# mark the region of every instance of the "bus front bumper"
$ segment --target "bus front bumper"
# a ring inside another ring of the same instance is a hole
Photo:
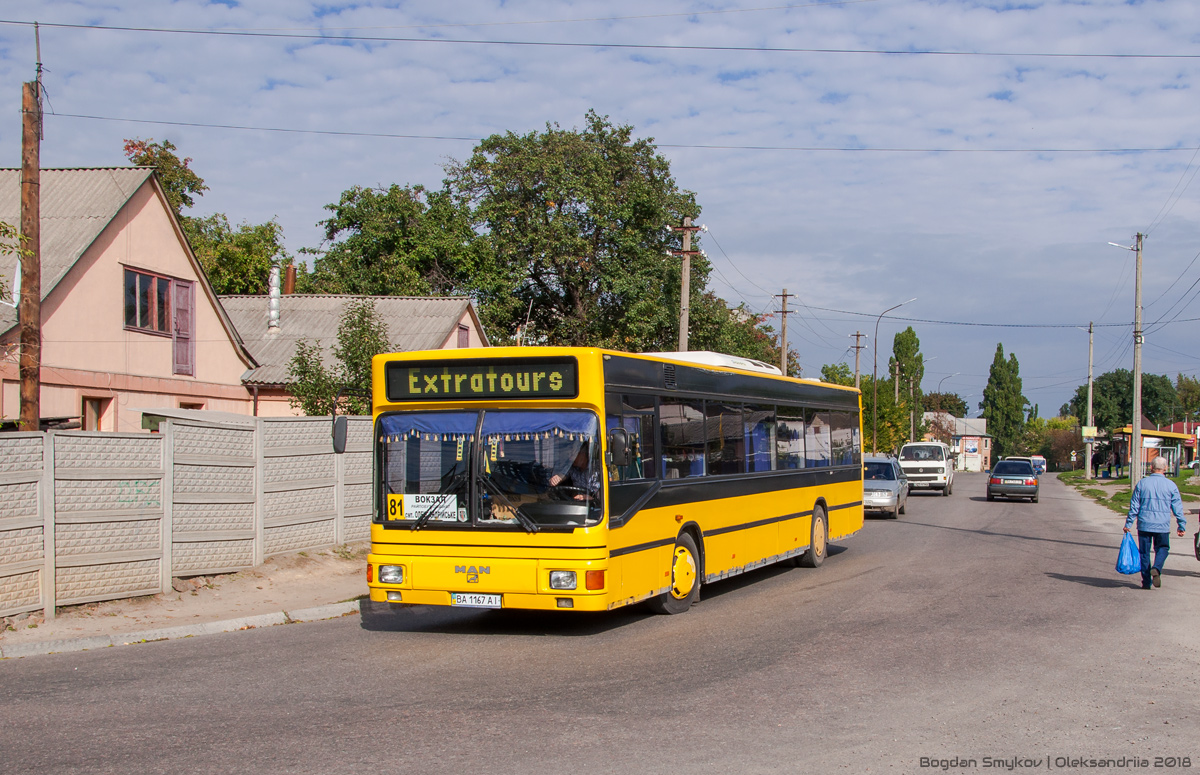
[[[546,560],[499,558],[392,555],[371,553],[368,557],[368,583],[371,601],[403,604],[436,605],[471,608],[514,608],[518,609],[604,611],[608,609],[608,585],[607,560]]]

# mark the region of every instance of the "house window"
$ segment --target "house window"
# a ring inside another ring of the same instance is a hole
[[[470,331],[469,327],[460,324],[458,327],[458,340],[457,347],[461,349],[470,347]]]
[[[163,334],[171,334],[171,279],[164,277],[126,268],[125,273],[125,327]]]
[[[169,336],[173,339],[173,374],[195,375],[194,325],[194,288],[191,282],[126,268],[124,279],[124,305],[125,327],[132,330]]]

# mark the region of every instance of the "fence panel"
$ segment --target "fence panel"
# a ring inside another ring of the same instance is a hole
[[[264,418],[260,420],[262,447],[262,494],[263,556],[335,545],[337,541],[337,524],[336,493],[338,481],[335,456],[330,439],[330,418]]]
[[[67,605],[162,592],[164,550],[162,541],[164,452],[163,438],[154,435],[89,432],[50,433],[53,462],[54,601],[49,605]]]
[[[251,417],[245,423],[198,421],[174,419],[169,421],[173,449],[171,523],[172,576],[183,576],[230,572],[252,568],[256,563],[256,425]]]
[[[13,433],[0,436],[0,617],[42,608],[42,587],[45,568],[44,533],[45,518],[40,503],[44,442],[42,433]]]

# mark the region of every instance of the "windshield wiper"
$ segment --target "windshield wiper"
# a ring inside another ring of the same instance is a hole
[[[438,500],[431,504],[422,513],[410,527],[410,530],[417,530],[426,525],[432,517],[443,505],[444,500]],[[459,489],[468,476],[468,472],[464,471],[454,475],[441,490],[436,494],[441,495],[449,495]],[[458,466],[457,463],[449,473],[453,473]]]
[[[511,501],[499,486],[494,483],[485,475],[480,475],[477,480],[481,484],[496,497],[508,508],[512,510],[514,515],[527,532],[534,533],[539,532],[539,526],[525,512],[521,506],[517,505]]]

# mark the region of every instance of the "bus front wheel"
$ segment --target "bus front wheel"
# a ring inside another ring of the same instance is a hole
[[[809,568],[815,568],[820,566],[824,560],[827,553],[828,533],[827,517],[824,508],[818,505],[814,509],[811,524],[811,532],[809,549],[799,557],[799,566]]]
[[[671,586],[666,592],[648,601],[650,608],[658,614],[678,614],[687,611],[698,599],[700,586],[699,561],[699,554],[695,541],[691,535],[685,532],[678,535],[671,558],[670,573]]]

